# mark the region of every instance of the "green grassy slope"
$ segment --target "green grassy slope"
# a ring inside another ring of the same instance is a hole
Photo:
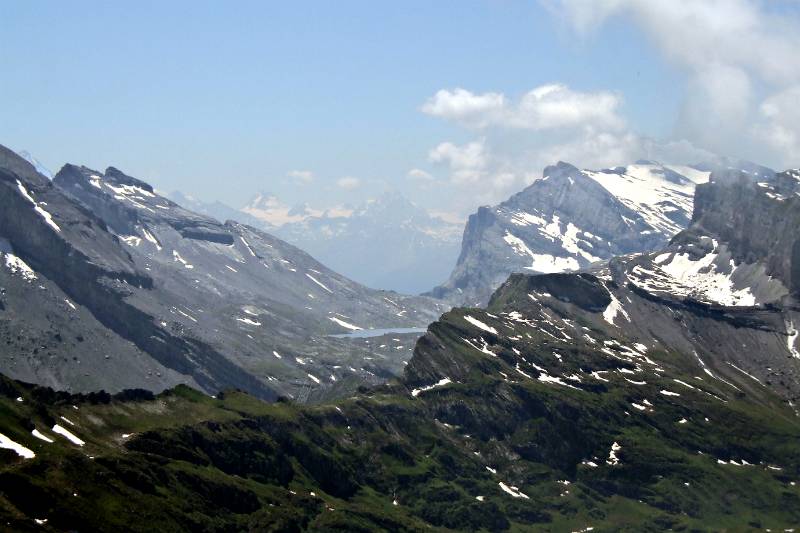
[[[23,459],[11,450],[0,450],[0,523],[13,530],[182,531],[501,531],[576,531],[591,527],[596,531],[735,531],[792,528],[800,522],[800,418],[765,387],[752,394],[741,384],[707,375],[692,358],[661,349],[645,349],[571,318],[592,340],[580,340],[558,329],[564,317],[551,316],[552,328],[526,319],[539,309],[520,309],[519,300],[498,298],[488,310],[458,309],[444,315],[418,344],[405,379],[329,405],[299,406],[285,402],[267,404],[235,390],[213,399],[183,386],[155,397],[146,395],[75,397],[6,380],[0,384],[0,433],[35,452],[36,458]],[[79,447],[51,430],[58,423],[86,442]],[[31,435],[34,427],[55,441],[50,444]]]

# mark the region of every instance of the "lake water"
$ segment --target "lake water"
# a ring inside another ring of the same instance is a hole
[[[421,335],[427,331],[427,328],[389,328],[385,329],[366,329],[358,330],[343,334],[335,334],[329,336],[336,338],[368,338],[391,334],[408,334],[417,333]]]

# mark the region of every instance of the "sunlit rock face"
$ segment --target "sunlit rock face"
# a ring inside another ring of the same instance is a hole
[[[464,234],[460,258],[449,280],[430,293],[460,304],[480,304],[486,302],[492,292],[512,273],[549,273],[574,271],[615,256],[658,249],[677,233],[689,225],[693,207],[693,196],[696,185],[708,180],[709,171],[687,166],[666,166],[651,162],[641,161],[631,165],[598,171],[582,170],[563,162],[546,168],[542,178],[508,200],[494,207],[482,207],[469,218]]]

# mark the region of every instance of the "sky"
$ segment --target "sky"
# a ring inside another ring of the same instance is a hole
[[[166,191],[179,190],[200,199],[241,207],[258,192],[270,192],[289,204],[307,202],[316,207],[357,203],[395,189],[427,208],[459,218],[479,206],[500,201],[541,177],[544,166],[563,160],[587,168],[620,165],[644,158],[670,163],[695,163],[720,154],[782,168],[800,166],[800,6],[797,0],[484,0],[379,2],[371,1],[105,2],[0,0],[0,144],[30,152],[54,172],[68,162],[100,169],[113,165]]]

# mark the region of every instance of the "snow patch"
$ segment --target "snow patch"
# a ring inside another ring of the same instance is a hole
[[[519,498],[530,499],[527,495],[519,491],[518,487],[509,486],[502,482],[499,482],[498,485],[502,490],[510,495],[515,498]]]
[[[622,448],[620,444],[615,441],[612,445],[610,450],[608,459],[606,461],[607,464],[612,465],[618,465],[620,461],[617,454]]]
[[[655,257],[653,270],[646,268],[642,265],[636,265],[630,273],[631,281],[640,288],[653,292],[665,292],[674,296],[691,297],[705,302],[726,306],[753,306],[758,303],[751,289],[752,282],[735,283],[734,279],[745,279],[755,276],[763,283],[775,289],[780,288],[780,283],[763,273],[763,266],[747,264],[738,265],[730,256],[725,245],[720,245],[716,240],[710,239],[713,249],[697,259],[688,253],[675,253],[661,254]]]
[[[796,343],[798,336],[800,333],[795,327],[793,322],[791,320],[787,326],[787,346],[789,351],[794,358],[800,359],[800,352],[796,347]]]
[[[696,387],[693,386],[685,382],[678,379],[673,379],[673,381],[693,390],[697,390]]]
[[[68,430],[57,424],[52,427],[53,434],[54,433],[61,435],[67,439],[74,444],[81,447],[86,443]]]
[[[252,248],[249,244],[245,239],[244,237],[240,236],[240,239],[245,246],[249,252],[253,257],[256,257],[256,255]]]
[[[34,428],[31,433],[34,437],[44,441],[48,443],[53,443],[54,441],[40,432],[38,429]]]
[[[159,252],[162,248],[158,241],[147,229],[143,228],[142,227],[142,232],[144,236],[147,241],[152,243],[157,249]]]
[[[616,197],[627,207],[639,214],[647,225],[665,236],[672,236],[684,228],[669,214],[680,210],[688,216],[692,213],[695,179],[702,179],[703,174],[695,170],[690,171],[682,167],[674,167],[675,171],[689,179],[678,182],[667,178],[662,167],[650,164],[636,164],[625,167],[621,173],[613,171],[604,171],[596,172],[584,171],[584,174],[591,178]],[[685,170],[689,175],[683,174]]]
[[[37,203],[29,193],[20,180],[16,180],[20,193],[34,206],[34,210],[43,218],[48,225],[58,233],[62,232],[61,231],[60,227],[54,222],[51,214],[40,206],[45,203]]]
[[[328,317],[329,319],[330,320],[341,326],[345,328],[354,331],[361,330],[364,329],[360,327],[349,323],[340,319],[336,317]]]
[[[311,275],[307,273],[305,275],[312,281],[326,291],[332,294],[334,292],[325,285]]]
[[[493,334],[498,335],[498,331],[494,328],[475,318],[469,315],[465,315],[464,318],[466,321],[479,328],[485,331]]]
[[[446,377],[441,379],[436,383],[432,385],[426,386],[421,387],[417,389],[413,389],[411,392],[412,397],[417,397],[421,393],[427,391],[432,390],[438,387],[444,386],[453,382],[448,378]]]
[[[178,251],[174,250],[173,251],[173,255],[174,261],[179,262],[183,264],[185,268],[189,269],[193,269],[194,267],[193,265],[189,264],[186,260],[182,258]]]
[[[750,374],[739,367],[730,362],[727,362],[727,364],[743,374],[752,379],[758,383],[763,386],[763,383],[757,378],[751,374]]]
[[[515,236],[506,230],[504,238],[505,242],[510,245],[517,255],[530,257],[532,263],[524,269],[544,273],[557,273],[578,270],[580,266],[577,260],[573,257],[558,257],[548,254],[538,254],[531,251],[522,239]]]
[[[0,448],[9,449],[15,452],[19,456],[25,459],[30,459],[35,457],[35,453],[31,450],[14,441],[1,433],[0,434]]]
[[[629,322],[631,321],[629,316],[623,307],[620,301],[616,298],[614,294],[609,291],[609,294],[611,298],[611,302],[603,312],[603,317],[605,321],[612,325],[615,325],[614,320],[620,312],[624,318]]]
[[[137,236],[133,235],[131,236],[120,236],[119,238],[128,245],[134,247],[138,247],[141,243],[142,239]]]
[[[29,283],[37,279],[35,272],[20,258],[9,252],[5,252],[5,265],[12,273],[20,275],[23,279]]]

